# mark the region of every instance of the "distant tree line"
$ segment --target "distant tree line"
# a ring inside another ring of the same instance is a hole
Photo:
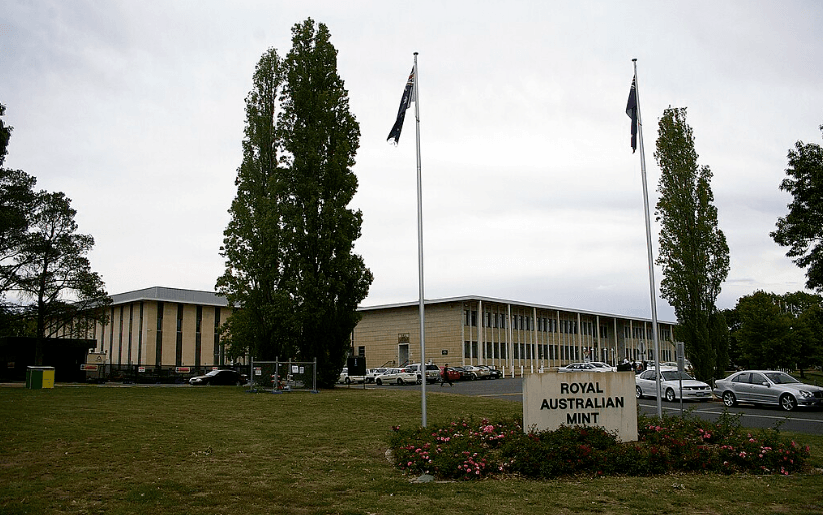
[[[781,295],[758,291],[750,295],[741,297],[736,306],[723,312],[730,329],[729,356],[729,366],[738,368],[771,369],[775,368],[798,369],[803,377],[805,371],[823,365],[823,299],[820,295],[798,292]]]

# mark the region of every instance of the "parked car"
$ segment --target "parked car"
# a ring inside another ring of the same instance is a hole
[[[585,362],[583,363],[572,363],[558,368],[558,372],[562,373],[573,372],[608,372],[612,369],[596,366],[590,362]]]
[[[490,375],[490,370],[479,367],[480,366],[464,365],[462,374],[464,379],[474,380],[479,379],[487,379]]]
[[[780,371],[758,370],[744,370],[715,381],[714,394],[723,401],[726,406],[731,407],[739,402],[769,405],[777,405],[789,412],[799,406],[823,406],[823,388],[800,382],[790,375]]]
[[[617,369],[606,363],[597,361],[591,361],[590,364],[599,369],[603,369],[599,371],[603,371],[607,372],[610,371],[614,371]]]
[[[416,384],[418,381],[418,377],[416,372],[412,372],[406,369],[400,368],[391,368],[375,378],[376,385],[391,384],[395,384],[399,385],[408,384]]]
[[[365,377],[365,383],[374,383],[377,376],[378,376],[386,372],[389,369],[386,367],[380,367],[376,368],[370,369],[367,373]]]
[[[479,365],[478,367],[484,369],[488,371],[487,379],[498,379],[502,377],[502,372],[492,366],[486,365]]]
[[[189,385],[242,385],[247,383],[247,375],[228,369],[220,369],[218,370],[213,370],[203,375],[195,376],[189,379]]]
[[[692,400],[707,401],[712,398],[711,386],[694,378],[686,373],[675,370],[666,370],[661,367],[660,376],[662,394],[667,401],[672,402],[680,399],[680,391],[682,383],[682,400]],[[645,396],[657,398],[656,385],[656,370],[645,370],[635,377],[636,385],[636,397],[639,399]]]
[[[426,382],[433,383],[440,381],[440,368],[436,365],[429,363],[426,367]],[[420,363],[415,363],[406,367],[406,370],[413,372],[418,375],[417,376],[418,381],[422,381],[423,377],[420,373]]]
[[[338,383],[348,384],[355,383],[363,383],[365,380],[365,376],[349,376],[347,368],[343,367],[345,368],[342,370],[338,379]]]
[[[462,376],[461,372],[451,367],[445,367],[445,372],[447,375],[446,382],[452,381],[452,382],[460,380]],[[441,369],[441,382],[442,380],[443,369]]]

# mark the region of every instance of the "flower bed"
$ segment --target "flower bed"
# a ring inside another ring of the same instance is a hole
[[[738,416],[723,414],[717,422],[704,421],[692,416],[655,418],[638,416],[638,442],[620,443],[614,434],[598,427],[578,426],[562,426],[555,431],[524,432],[520,421],[513,419],[494,422],[484,419],[479,422],[469,419],[427,428],[402,429],[398,426],[392,428],[390,445],[396,466],[408,474],[429,474],[441,479],[465,480],[514,475],[531,478],[551,478],[583,474],[594,476],[607,475],[653,475],[678,471],[723,473],[788,474],[802,470],[809,456],[809,448],[782,436],[777,428],[758,432],[741,429]]]

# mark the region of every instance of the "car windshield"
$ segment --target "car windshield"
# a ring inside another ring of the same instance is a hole
[[[777,384],[784,384],[799,383],[799,381],[793,377],[785,373],[781,372],[772,372],[764,374],[774,383]]]
[[[681,379],[684,380],[693,380],[693,378],[684,372],[680,372],[676,371],[662,371],[661,374],[664,380],[669,381],[673,381]]]

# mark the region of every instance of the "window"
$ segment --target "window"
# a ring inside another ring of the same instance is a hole
[[[359,346],[358,349],[358,356],[363,357],[365,357],[365,350],[366,350],[365,346]]]
[[[759,385],[765,382],[766,382],[766,378],[762,375],[757,373],[752,373],[751,376],[750,383],[754,384]]]
[[[476,326],[477,324],[477,312],[475,311],[465,310],[465,325],[468,326]]]

